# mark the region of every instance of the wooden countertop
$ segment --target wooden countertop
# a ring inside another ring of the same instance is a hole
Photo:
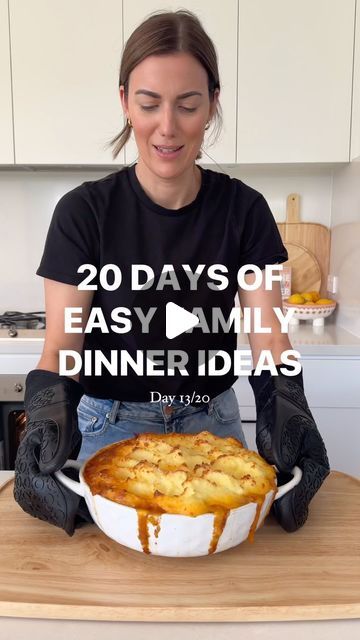
[[[88,620],[206,622],[313,620],[360,618],[360,481],[340,472],[332,472],[312,501],[308,521],[299,531],[290,534],[283,531],[271,514],[256,535],[254,544],[246,542],[233,549],[207,557],[178,559],[149,556],[126,548],[109,539],[94,525],[86,525],[69,538],[62,530],[26,515],[13,500],[13,481],[9,480],[0,491],[0,615],[33,618],[51,618]]]

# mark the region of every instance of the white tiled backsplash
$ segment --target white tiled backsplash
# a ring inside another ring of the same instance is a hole
[[[332,227],[331,272],[339,276],[339,289],[337,294],[332,296],[340,302],[340,308],[337,312],[337,322],[360,337],[360,280],[358,276],[360,269],[360,161],[349,165],[257,165],[223,166],[225,172],[242,180],[262,193],[267,200],[277,222],[285,221],[286,198],[289,193],[296,192],[300,194],[300,213],[302,222],[317,222]],[[43,286],[42,278],[34,275],[41,258],[47,231],[55,205],[63,194],[86,180],[94,180],[113,172],[114,168],[97,170],[52,168],[46,170],[36,169],[21,169],[9,170],[0,168],[0,311],[10,310],[38,311],[44,309]],[[211,169],[221,171],[217,165],[208,165]]]

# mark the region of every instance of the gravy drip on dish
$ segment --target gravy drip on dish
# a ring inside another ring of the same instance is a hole
[[[252,502],[256,502],[256,512],[247,540],[253,542],[262,507],[267,493],[273,489],[273,500],[277,490],[275,469],[257,453],[244,448],[240,442],[233,438],[220,438],[206,431],[196,434],[158,434],[146,433],[105,447],[92,457],[85,466],[84,477],[93,495],[99,494],[108,499],[136,509],[138,518],[138,535],[144,552],[149,553],[150,526],[156,539],[160,535],[161,515],[165,513],[194,517],[207,513],[214,513],[213,533],[209,548],[209,554],[214,553],[231,510]]]

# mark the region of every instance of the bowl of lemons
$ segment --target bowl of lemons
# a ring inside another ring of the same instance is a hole
[[[329,298],[321,298],[319,293],[316,291],[308,291],[299,293],[299,292],[294,293],[283,301],[283,310],[293,309],[293,316],[289,324],[298,324],[300,320],[311,320],[314,326],[323,326],[324,322],[324,318],[330,316],[336,307],[336,301]]]

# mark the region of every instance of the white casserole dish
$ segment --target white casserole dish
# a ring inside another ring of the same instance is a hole
[[[90,458],[83,463],[68,459],[63,468],[71,467],[79,471],[79,482],[72,480],[60,471],[55,472],[56,478],[68,488],[84,498],[94,522],[110,538],[123,545],[140,552],[145,552],[155,555],[178,557],[200,556],[220,552],[235,546],[247,539],[257,514],[257,503],[250,503],[230,510],[224,526],[214,546],[214,531],[218,528],[214,513],[201,514],[195,517],[164,513],[159,516],[139,514],[137,509],[120,504],[100,495],[93,495],[84,478],[84,469]],[[293,478],[277,490],[275,500],[280,498],[300,482],[302,475],[301,469],[295,466],[292,471]],[[272,504],[274,491],[271,490],[266,494],[254,532],[263,524]],[[146,532],[144,537],[144,525]]]

